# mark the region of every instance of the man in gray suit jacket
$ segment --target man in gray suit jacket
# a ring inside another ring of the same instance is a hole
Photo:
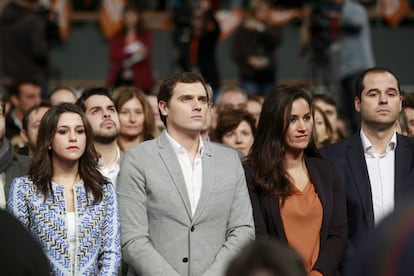
[[[129,266],[128,275],[189,275],[193,276],[202,275],[223,276],[229,262],[245,244],[254,239],[254,230],[251,206],[247,190],[245,176],[237,153],[233,150],[201,139],[200,133],[205,123],[210,100],[203,78],[197,74],[185,72],[174,75],[162,82],[158,97],[161,118],[167,128],[157,139],[141,143],[127,152],[122,166],[118,183],[118,192],[120,208],[123,257]]]

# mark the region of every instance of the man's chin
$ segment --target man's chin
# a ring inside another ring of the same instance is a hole
[[[109,144],[115,141],[118,136],[118,134],[114,135],[95,135],[94,137],[94,141],[95,141],[102,144]]]

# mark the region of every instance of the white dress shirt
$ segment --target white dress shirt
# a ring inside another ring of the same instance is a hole
[[[177,156],[183,175],[185,182],[188,195],[191,207],[192,215],[194,215],[197,206],[200,198],[202,186],[202,160],[201,158],[204,151],[204,146],[200,135],[198,150],[194,162],[193,167],[192,167],[187,150],[179,144],[166,132],[166,135],[172,146]]]
[[[0,173],[0,209],[5,209],[6,205],[5,185],[5,173]]]
[[[69,249],[69,254],[72,266],[72,268],[74,268],[76,257],[76,252],[77,248],[76,241],[77,236],[76,229],[76,212],[68,212],[66,213],[67,225],[67,233]]]
[[[104,162],[100,159],[99,160],[98,164],[98,168],[103,176],[107,177],[109,179],[116,189],[117,179],[118,175],[120,171],[120,158],[121,160],[120,154],[120,150],[118,146],[117,149],[117,155],[116,160],[112,166],[111,167],[107,167]]]
[[[370,181],[375,225],[376,225],[387,215],[392,212],[394,208],[395,166],[395,149],[397,145],[396,134],[395,132],[388,143],[386,151],[384,154],[379,154],[375,152],[374,147],[361,128],[361,136],[363,148]]]

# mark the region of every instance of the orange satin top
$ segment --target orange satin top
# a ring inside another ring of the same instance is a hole
[[[286,237],[289,245],[299,253],[303,260],[306,269],[309,273],[317,260],[320,248],[320,232],[322,223],[323,209],[321,202],[316,192],[313,184],[309,181],[302,192],[294,186],[292,186],[292,195],[286,198],[284,204],[280,206],[280,211]]]

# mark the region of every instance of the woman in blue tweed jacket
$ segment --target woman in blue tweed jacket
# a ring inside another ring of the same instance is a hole
[[[53,270],[53,275],[117,275],[121,259],[119,214],[115,191],[112,185],[100,173],[97,168],[98,156],[93,146],[91,129],[82,110],[78,106],[71,104],[62,104],[52,108],[44,115],[39,128],[39,137],[28,176],[14,179],[10,189],[7,207],[9,211],[15,215],[34,236],[39,242],[48,256]]]

